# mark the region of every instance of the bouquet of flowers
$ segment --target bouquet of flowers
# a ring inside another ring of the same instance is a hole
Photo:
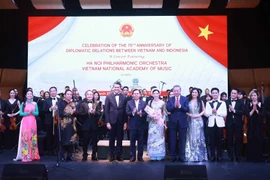
[[[163,116],[161,112],[161,109],[156,110],[147,105],[144,110],[145,110],[145,111],[152,120],[158,124],[165,127],[166,128],[167,128],[165,124],[164,125],[164,120]]]

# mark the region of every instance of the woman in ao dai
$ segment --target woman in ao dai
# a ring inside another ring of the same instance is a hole
[[[164,122],[166,117],[166,109],[165,102],[161,100],[160,99],[160,93],[158,89],[153,89],[152,92],[153,99],[148,102],[148,106],[149,106],[157,112],[161,112],[161,118],[157,119],[150,115],[148,115],[147,119],[149,122],[148,138],[147,145],[147,152],[150,157],[151,160],[162,160],[165,156],[166,153],[165,144],[164,130],[165,126]]]

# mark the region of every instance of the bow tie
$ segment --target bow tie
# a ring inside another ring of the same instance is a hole
[[[218,102],[218,100],[214,100],[213,103]]]
[[[236,100],[231,100],[231,102],[236,102]]]
[[[55,98],[52,98],[52,100],[55,100]]]
[[[115,96],[119,96],[119,94],[115,94]]]

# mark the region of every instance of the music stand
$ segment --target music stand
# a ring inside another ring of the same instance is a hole
[[[56,168],[62,168],[62,169],[74,171],[73,169],[65,167],[60,167],[60,163],[59,161],[60,153],[61,141],[62,137],[61,139],[60,123],[59,112],[59,108],[57,108],[57,121],[58,127],[57,125],[58,140],[58,146],[57,153],[56,158],[57,156],[56,160],[56,164],[52,167],[53,168],[47,171],[50,171]]]

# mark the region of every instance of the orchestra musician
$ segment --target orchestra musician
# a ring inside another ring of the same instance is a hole
[[[234,88],[233,87],[230,94],[230,98],[225,101],[226,102],[227,110],[227,116],[225,124],[226,128],[226,132],[228,147],[228,151],[229,161],[232,162],[234,161],[234,153],[236,157],[236,161],[241,162],[241,160],[242,138],[243,120],[243,116],[245,112],[244,102],[238,99],[237,100],[238,90]],[[233,145],[233,141],[235,137],[235,145]]]
[[[5,123],[4,122],[4,118],[6,111],[6,105],[7,107],[6,101],[2,100],[1,97],[1,89],[0,92],[0,154],[2,154],[3,153],[2,148],[3,150],[4,132],[6,129]]]
[[[70,90],[66,90],[64,94],[64,98],[61,102],[60,100],[58,107],[59,111],[59,118],[61,119],[60,128],[61,135],[60,150],[60,155],[61,161],[73,161],[72,152],[73,154],[73,145],[76,141],[77,137],[76,130],[76,119],[75,115],[76,111],[76,106],[75,102],[72,102],[72,91]],[[65,158],[65,153],[67,154]]]
[[[96,161],[98,160],[97,155],[97,141],[98,141],[97,137],[98,123],[99,117],[101,113],[101,104],[94,100],[94,95],[92,91],[88,89],[85,93],[85,98],[79,105],[79,110],[78,114],[79,114],[82,120],[82,129],[81,129],[83,133],[83,157],[82,161],[87,161],[88,153],[87,154],[89,144],[91,139],[92,139],[92,161]]]
[[[20,102],[19,100],[15,98],[15,93],[14,89],[11,89],[9,92],[9,98],[7,101],[6,111],[7,117],[6,115],[5,123],[6,129],[4,133],[4,147],[8,149],[13,148],[17,145],[18,141],[19,129],[18,127],[20,122],[19,113]]]
[[[50,87],[49,91],[50,95],[50,98],[45,99],[45,101],[43,104],[43,111],[45,114],[45,123],[46,141],[46,145],[47,155],[56,155],[55,153],[56,149],[58,146],[58,134],[56,130],[57,130],[57,111],[58,105],[61,100],[61,99],[56,97],[57,95],[57,88],[53,86],[54,87]]]

